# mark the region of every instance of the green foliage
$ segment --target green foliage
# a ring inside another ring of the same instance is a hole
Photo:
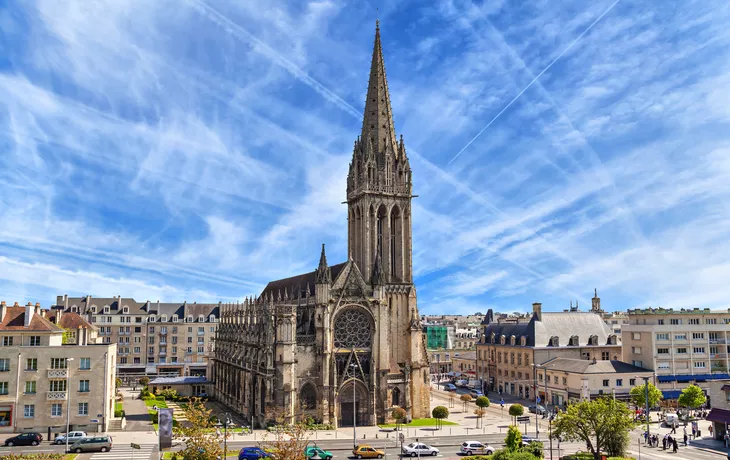
[[[569,441],[582,441],[596,460],[600,459],[601,453],[605,451],[612,456],[623,456],[627,450],[629,441],[628,432],[636,426],[633,419],[633,414],[626,404],[620,401],[615,401],[611,398],[601,398],[593,401],[583,401],[569,405],[566,411],[559,413],[554,422],[553,435]]]
[[[543,458],[544,454],[544,446],[542,442],[535,441],[530,443],[526,446],[521,448],[520,451],[529,453],[535,457],[539,458]]]
[[[149,384],[150,380],[149,377],[145,376],[144,376],[139,379],[139,384],[145,387]]]
[[[5,455],[0,455],[0,460],[60,460],[65,458],[65,454],[55,453],[45,453],[29,454],[27,453],[19,455],[10,453]]]
[[[121,417],[123,414],[124,413],[123,408],[123,404],[120,402],[116,402],[115,404],[114,413],[114,417]]]
[[[449,414],[449,409],[443,406],[436,406],[432,411],[432,417],[440,421],[448,418]]]
[[[486,408],[490,406],[490,402],[488,398],[485,396],[480,396],[476,398],[475,403],[479,408]]]
[[[75,343],[75,337],[74,332],[70,330],[64,329],[64,331],[62,335],[62,344],[71,344]]]
[[[646,393],[645,384],[633,387],[630,391],[631,401],[636,405],[642,408],[646,406]],[[663,396],[662,392],[650,382],[648,382],[649,390],[649,407],[656,407]]]
[[[695,385],[690,385],[683,390],[678,399],[679,405],[685,407],[692,409],[696,409],[705,404],[707,400],[703,390],[699,386]]]
[[[392,410],[391,415],[393,419],[395,419],[397,425],[401,423],[404,419],[405,420],[407,416],[407,412],[403,408],[397,407]]]
[[[539,460],[541,457],[536,456],[529,452],[523,449],[519,449],[514,451],[505,448],[497,450],[492,456],[483,456],[465,457],[461,460],[476,458],[478,459],[499,460]]]
[[[179,401],[180,397],[178,393],[175,389],[164,389],[157,392],[157,399],[161,399],[175,401]]]
[[[515,452],[521,447],[522,439],[522,435],[520,431],[515,425],[509,427],[505,441],[506,448],[511,452]]]
[[[176,439],[185,439],[185,448],[180,452],[185,459],[194,460],[206,460],[220,456],[223,452],[221,447],[222,435],[211,430],[214,426],[211,415],[211,411],[206,409],[204,405],[199,399],[195,398],[183,410],[189,423],[173,426],[173,434]]]
[[[524,407],[520,404],[512,404],[509,409],[508,412],[510,416],[515,417],[515,424],[516,422],[516,417],[522,416],[524,413]]]

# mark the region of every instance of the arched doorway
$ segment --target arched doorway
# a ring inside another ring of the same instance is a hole
[[[372,424],[371,415],[371,410],[369,402],[369,389],[359,380],[352,379],[342,384],[340,388],[338,396],[339,402],[338,406],[339,410],[339,416],[338,418],[340,427],[352,427],[355,419],[357,426],[367,426]]]
[[[299,403],[302,414],[310,414],[316,411],[317,405],[317,393],[316,389],[312,383],[309,382],[304,384],[301,390],[299,398]]]

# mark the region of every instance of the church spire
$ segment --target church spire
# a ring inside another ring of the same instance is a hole
[[[316,284],[328,284],[332,282],[331,276],[331,272],[327,262],[325,250],[325,244],[322,244],[322,248],[321,253],[319,264],[316,274],[316,278],[315,280]]]
[[[391,154],[395,156],[398,152],[390,99],[385,70],[379,26],[379,21],[376,21],[375,39],[365,106],[361,139],[366,142],[370,138],[373,143],[373,147],[377,155]]]

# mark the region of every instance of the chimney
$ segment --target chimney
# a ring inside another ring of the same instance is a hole
[[[64,304],[63,302],[64,309],[67,309],[68,307],[68,295],[66,294],[64,294]]]
[[[534,303],[532,304],[533,308],[533,316],[536,316],[538,321],[541,321],[542,317],[541,307],[542,303]]]
[[[32,303],[28,302],[26,306],[25,316],[24,321],[24,327],[29,327],[34,313],[34,307]]]
[[[5,301],[1,301],[0,304],[0,322],[2,322],[3,321],[5,317],[7,312],[7,308],[8,308]]]
[[[80,324],[77,328],[76,341],[76,345],[86,345],[85,341],[85,337],[82,336],[83,332],[83,330]]]
[[[61,320],[64,310],[64,308],[58,308],[54,310],[56,310],[55,319],[55,324],[59,325],[61,324]]]
[[[40,303],[36,303],[35,305],[34,312],[35,314],[40,315],[41,313],[41,305]]]

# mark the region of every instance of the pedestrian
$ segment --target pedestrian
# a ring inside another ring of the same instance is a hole
[[[667,446],[667,439],[666,434],[662,441],[663,449],[664,450],[666,450]]]
[[[712,438],[713,432],[713,428],[712,424],[711,424],[708,429],[710,437],[711,438]]]
[[[678,451],[678,443],[676,439],[673,439],[673,453],[677,453]]]
[[[693,423],[692,430],[692,438],[695,439],[696,437],[696,428]]]
[[[672,427],[671,433],[674,434],[676,434],[677,423],[675,422],[673,422]]]
[[[683,437],[684,443],[684,445],[687,446],[688,444],[688,436],[686,432],[686,430]]]
[[[725,448],[729,447],[730,443],[730,433],[729,435],[727,431],[724,436]]]

